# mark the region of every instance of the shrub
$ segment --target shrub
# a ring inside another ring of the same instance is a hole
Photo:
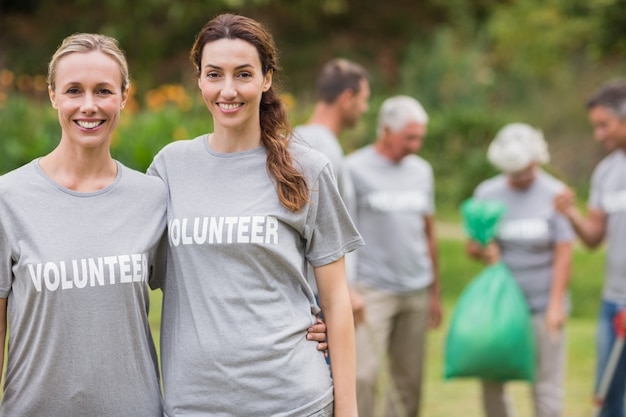
[[[60,129],[56,111],[52,108],[47,100],[32,99],[17,93],[10,93],[0,107],[0,136],[1,140],[0,163],[0,173],[4,173],[27,163],[36,157],[44,155],[53,149],[60,139]]]

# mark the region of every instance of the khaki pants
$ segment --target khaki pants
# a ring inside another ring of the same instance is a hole
[[[427,289],[405,294],[394,294],[360,286],[357,288],[366,305],[366,322],[356,328],[357,373],[357,396],[359,417],[418,417],[421,400],[421,387],[423,371],[423,361],[428,320],[429,294]]]
[[[532,395],[534,403],[534,417],[558,417],[562,415],[564,392],[564,379],[566,355],[566,336],[563,328],[559,333],[557,340],[552,341],[545,326],[545,314],[535,314],[532,319],[537,346],[536,378],[532,388]],[[513,413],[509,398],[505,390],[505,385],[501,383],[482,380],[482,399],[486,417],[513,417]]]

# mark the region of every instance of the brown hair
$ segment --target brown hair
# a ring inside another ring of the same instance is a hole
[[[72,53],[86,53],[94,51],[99,51],[109,56],[117,62],[120,70],[122,92],[126,91],[130,85],[129,72],[126,58],[116,39],[102,34],[82,33],[76,33],[65,38],[54,54],[48,66],[48,74],[47,81],[49,86],[54,90],[55,88],[55,82],[56,70],[59,60]]]
[[[299,211],[308,201],[308,188],[304,176],[294,167],[292,157],[288,149],[289,139],[291,135],[291,128],[282,102],[272,84],[268,90],[262,94],[260,109],[261,141],[267,150],[267,169],[276,181],[278,197],[282,205],[290,211]],[[279,70],[277,49],[270,33],[258,22],[250,18],[233,14],[222,14],[207,22],[197,36],[190,53],[190,59],[200,77],[202,52],[205,44],[222,39],[241,39],[253,45],[258,53],[264,75]]]
[[[361,90],[361,80],[368,80],[368,75],[365,69],[361,65],[343,58],[335,58],[325,64],[321,70],[317,78],[316,87],[318,99],[328,104],[332,104],[344,91],[349,90],[356,94]]]

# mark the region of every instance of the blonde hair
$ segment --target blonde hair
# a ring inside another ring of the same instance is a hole
[[[64,57],[72,53],[86,53],[94,51],[99,51],[109,56],[117,62],[120,70],[121,78],[122,92],[126,91],[130,86],[129,72],[126,58],[116,39],[102,34],[82,33],[76,33],[65,38],[52,57],[48,65],[48,74],[47,81],[50,88],[55,89],[55,83],[56,69],[60,60]]]

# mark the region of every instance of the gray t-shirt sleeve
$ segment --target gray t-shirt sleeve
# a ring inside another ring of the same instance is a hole
[[[306,250],[306,256],[311,265],[316,267],[335,262],[347,253],[354,250],[363,244],[360,236],[335,185],[335,179],[329,164],[321,172],[311,190],[311,201],[308,206],[309,210],[306,228],[310,233]]]
[[[167,230],[164,230],[163,236],[162,236],[156,249],[155,260],[148,283],[152,290],[163,289],[165,284],[167,257],[168,245]],[[160,163],[159,165],[158,153],[157,155],[148,168],[146,174],[151,176],[155,176],[164,181],[164,178],[159,171]],[[166,189],[168,185],[166,181],[164,182]]]
[[[11,287],[11,250],[10,250],[7,226],[4,222],[0,222],[0,298],[7,298]],[[1,211],[0,215],[2,215]]]
[[[572,242],[575,238],[575,233],[570,223],[567,218],[560,214],[556,214],[554,219],[555,233],[555,241],[558,243]]]
[[[149,279],[148,284],[152,290],[160,289],[164,288],[166,272],[167,259],[168,243],[167,234],[165,231],[156,249],[153,267]]]
[[[598,166],[593,172],[591,178],[591,185],[587,204],[590,209],[602,210],[601,205],[601,183],[601,166]]]

